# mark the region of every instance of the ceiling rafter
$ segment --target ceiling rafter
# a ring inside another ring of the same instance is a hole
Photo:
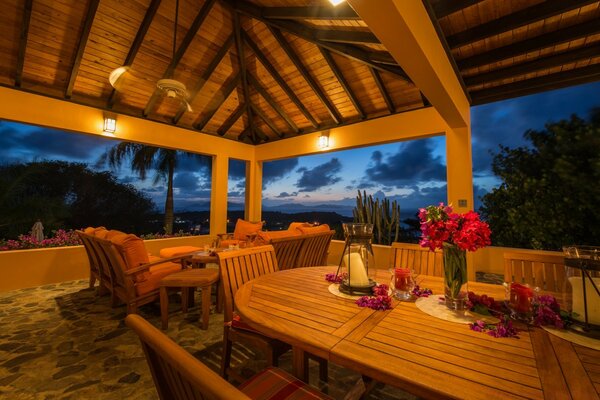
[[[140,49],[146,34],[149,28],[160,5],[161,0],[152,0],[152,1],[147,10],[126,57],[123,66],[130,67],[133,63],[136,56]],[[109,96],[107,103],[107,108],[111,108],[113,107],[117,97],[117,91],[113,88]]]
[[[429,1],[435,13],[436,17],[440,19],[461,10],[479,3],[484,0],[443,0],[433,1],[429,0]]]
[[[320,29],[314,31],[314,35],[317,40],[337,43],[358,44],[382,44],[373,33],[365,31],[349,30],[330,30]]]
[[[219,128],[217,132],[220,136],[224,136],[227,132],[233,125],[242,115],[246,110],[246,103],[239,103],[237,108],[233,112],[224,122]]]
[[[600,64],[594,64],[589,66],[551,74],[529,79],[519,81],[508,84],[480,90],[472,92],[473,100],[473,105],[482,104],[505,99],[511,97],[523,96],[529,94],[536,93],[543,90],[550,90],[600,80]]]
[[[528,39],[491,50],[462,60],[457,61],[459,68],[464,69],[482,66],[544,48],[561,44],[590,35],[600,33],[600,17],[586,22],[544,34]]]
[[[202,24],[210,12],[216,0],[206,0],[191,25],[170,62],[167,68],[163,74],[162,79],[171,78],[177,66],[194,38],[199,30]],[[143,116],[147,117],[154,108],[155,105],[160,96],[158,91],[154,90],[143,112]]]
[[[248,87],[246,65],[244,53],[244,43],[241,37],[240,15],[233,11],[233,22],[235,38],[235,42],[239,68],[240,71],[244,101],[247,105],[251,105],[251,101]],[[248,106],[245,108],[247,113],[248,123],[252,132],[252,139],[255,143],[257,140],[252,112],[253,108]]]
[[[80,35],[76,53],[73,61],[67,86],[65,93],[65,98],[69,99],[71,98],[74,86],[85,50],[99,3],[99,0],[90,0]]]
[[[319,125],[312,115],[295,93],[277,71],[272,64],[249,36],[244,32],[241,33],[246,43],[251,49],[260,62],[290,99],[308,120],[315,129]]]
[[[250,127],[247,127],[239,134],[237,139],[240,141],[241,141],[245,138],[249,136],[251,130]]]
[[[279,138],[283,138],[284,137],[283,133],[282,133],[268,116],[254,104],[251,104],[251,107],[255,114],[261,118],[269,127]]]
[[[209,110],[204,115],[200,114],[199,118],[195,124],[194,123],[194,128],[201,131],[210,120],[233,91],[239,84],[241,80],[241,75],[239,71],[238,73],[225,84],[222,91],[215,93],[209,105]]]
[[[232,33],[221,47],[202,74],[200,78],[189,93],[189,97],[188,102],[191,104],[197,95],[202,89],[214,71],[228,52],[234,40],[234,34]],[[187,110],[186,105],[182,105],[173,119],[173,123],[176,125]]]
[[[334,74],[334,75],[346,93],[360,117],[362,119],[367,118],[363,108],[351,87],[349,85],[342,72],[337,65],[330,53],[327,49],[319,48],[323,57]]]
[[[547,0],[543,2],[526,8],[508,15],[501,17],[447,37],[447,42],[452,49],[482,40],[486,38],[518,28],[557,15],[561,14],[597,1],[597,0]]]
[[[371,67],[370,70],[378,88],[381,93],[383,97],[389,112],[392,114],[395,112],[395,107],[391,98],[378,71]]]
[[[298,127],[282,108],[277,103],[274,98],[270,95],[262,85],[252,74],[248,73],[247,75],[249,84],[255,89],[280,116],[296,134],[300,132]]]
[[[409,78],[406,74],[390,55],[386,52],[369,52],[354,46],[337,43],[323,41],[316,38],[313,30],[295,21],[269,19],[262,16],[263,11],[267,8],[260,8],[246,1],[236,0],[232,0],[231,4],[236,11],[240,12],[279,30],[287,32],[316,45],[327,49],[333,52],[380,70],[390,72],[401,77],[410,82]]]
[[[590,46],[582,47],[543,57],[518,64],[467,77],[464,78],[467,85],[471,86],[508,78],[514,77],[532,72],[555,67],[585,59],[593,58],[600,55],[600,44],[596,44]]]
[[[16,87],[21,87],[22,83],[22,76],[23,72],[26,49],[27,45],[29,28],[30,24],[32,8],[33,4],[33,0],[26,0],[24,5],[22,22],[20,31],[18,52],[17,59],[15,79],[15,83],[14,83]]]
[[[323,104],[333,120],[337,124],[342,123],[342,118],[338,111],[321,89],[308,70],[303,64],[291,46],[280,31],[274,27],[269,27],[270,32],[275,38],[280,46],[285,52],[296,68]]]
[[[262,14],[264,18],[277,19],[290,19],[294,20],[299,19],[311,19],[315,20],[319,19],[330,20],[356,20],[360,18],[354,10],[346,2],[337,6],[318,6],[296,7],[269,7],[264,9]]]

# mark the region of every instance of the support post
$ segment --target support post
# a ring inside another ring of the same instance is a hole
[[[212,182],[210,214],[210,235],[215,236],[220,233],[226,233],[227,227],[227,211],[228,189],[228,177],[229,157],[222,155],[214,155],[212,161]]]
[[[246,220],[253,221],[258,221],[262,220],[262,189],[263,181],[262,177],[263,173],[263,161],[248,161],[246,164],[246,171],[245,216]]]

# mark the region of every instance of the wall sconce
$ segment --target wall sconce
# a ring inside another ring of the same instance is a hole
[[[112,115],[109,115],[105,114],[104,117],[103,131],[104,133],[109,135],[114,136],[116,129],[116,116]]]
[[[328,132],[326,133],[321,133],[320,137],[318,139],[318,148],[323,150],[329,148],[330,141],[329,140],[329,134]]]

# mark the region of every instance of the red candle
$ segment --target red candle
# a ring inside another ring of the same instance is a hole
[[[402,291],[410,291],[412,288],[412,281],[411,272],[409,268],[394,268],[394,283],[395,289]]]
[[[516,312],[525,313],[531,311],[531,300],[533,296],[533,290],[528,286],[513,282],[510,287],[510,302],[513,308]]]

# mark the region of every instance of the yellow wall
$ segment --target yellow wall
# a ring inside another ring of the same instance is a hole
[[[0,292],[72,280],[89,278],[89,263],[83,246],[40,249],[5,251],[0,252]],[[210,244],[212,238],[207,236],[189,237],[149,240],[145,241],[145,246],[149,253],[157,256],[162,248],[178,246],[195,246],[202,247],[205,243]]]

